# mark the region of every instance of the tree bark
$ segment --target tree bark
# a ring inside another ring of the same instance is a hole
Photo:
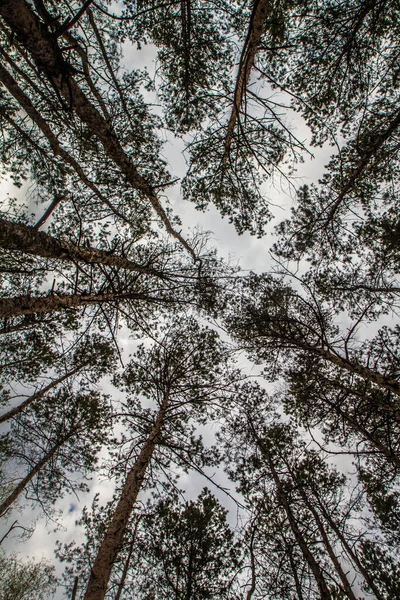
[[[291,546],[286,539],[284,537],[284,541],[289,557],[290,564],[293,575],[295,581],[295,585],[298,598],[298,600],[304,600],[303,591],[302,593],[302,588],[297,570],[293,556],[293,550]]]
[[[297,523],[296,519],[288,501],[280,479],[268,449],[262,441],[256,436],[256,442],[267,461],[274,481],[277,489],[278,495],[284,509],[293,533],[301,551],[313,574],[319,590],[321,600],[333,600],[330,593],[321,568],[311,552],[305,539]]]
[[[72,434],[70,433],[69,435],[65,436],[51,448],[51,450],[45,454],[42,458],[28,474],[14,489],[4,501],[0,506],[0,517],[4,515],[10,506],[16,501],[18,497],[25,488],[36,475],[46,464],[54,455],[57,451],[65,442]]]
[[[37,313],[46,313],[60,311],[71,308],[76,308],[96,304],[100,304],[128,299],[139,298],[140,294],[116,293],[102,294],[60,295],[53,295],[36,297],[24,296],[4,298],[0,299],[0,318],[16,317],[22,315],[29,315]]]
[[[313,487],[312,490],[313,494],[320,508],[321,512],[330,526],[337,536],[350,559],[352,560],[354,565],[362,576],[367,584],[375,595],[377,600],[385,600],[385,598],[380,594],[368,572],[362,564],[356,553],[350,545],[335,521],[328,512],[315,489]]]
[[[14,417],[19,414],[34,402],[44,396],[47,392],[78,372],[82,369],[89,363],[85,363],[73,369],[62,376],[48,385],[38,392],[34,394],[28,398],[16,407],[10,410],[4,414],[0,416],[0,424]]]
[[[132,555],[136,538],[137,529],[138,525],[138,520],[135,525],[134,533],[130,544],[128,554],[124,566],[122,575],[118,587],[117,593],[114,600],[120,600],[121,598],[129,568]]]
[[[314,518],[328,554],[342,582],[344,591],[349,600],[358,600],[354,594],[349,581],[334,551],[329,539],[328,535],[319,515],[308,498],[307,495],[301,486],[297,487],[306,506],[312,514]]]
[[[358,362],[346,359],[329,351],[322,348],[307,347],[313,352],[325,360],[341,368],[359,376],[364,379],[378,386],[390,391],[399,396],[400,396],[400,385],[398,381],[389,377],[383,375],[377,371],[368,368]]]
[[[147,469],[150,463],[162,429],[170,396],[166,393],[157,416],[156,422],[144,444],[137,460],[127,476],[120,498],[109,527],[100,547],[92,568],[84,600],[103,600],[107,590],[112,568],[121,546],[126,529],[138,495],[141,489]]]
[[[23,91],[18,84],[5,68],[0,63],[0,79],[11,95],[15,98],[22,108],[43,134],[49,143],[52,150],[55,156],[59,156],[68,164],[72,167],[82,181],[115,215],[131,226],[130,220],[113,206],[94,183],[88,178],[80,164],[61,145],[58,139],[46,121],[33,105],[29,98]],[[50,209],[47,209],[45,214],[39,221],[37,225],[38,227],[49,217]],[[63,199],[59,197],[56,202],[52,203],[51,210],[54,210],[57,205]]]
[[[93,248],[87,248],[79,246],[65,240],[59,240],[42,231],[38,231],[35,227],[0,219],[0,247],[11,250],[15,250],[41,257],[63,260],[76,261],[80,261],[89,264],[100,264],[125,269],[129,271],[152,275],[163,278],[162,273],[147,266],[140,265],[124,257],[111,254],[111,253]]]
[[[335,403],[323,398],[322,402],[332,408],[334,412],[342,418],[352,429],[354,431],[360,434],[363,438],[380,452],[396,467],[400,470],[400,458],[396,455],[383,443],[374,437],[372,437],[370,432],[364,427],[360,423],[357,419],[343,410],[338,403]]]
[[[163,223],[168,233],[180,242],[196,261],[197,258],[193,250],[182,236],[173,227],[153,187],[140,174],[120,144],[111,126],[86,96],[73,77],[74,69],[64,58],[53,32],[48,31],[47,26],[43,24],[25,0],[3,0],[0,5],[0,13],[8,25],[26,49],[31,53],[38,68],[42,70],[69,106],[99,139],[107,156],[116,164],[132,187],[145,196]]]
[[[242,51],[239,64],[234,94],[233,106],[229,120],[224,145],[224,153],[222,161],[223,165],[225,166],[229,157],[233,136],[235,126],[238,119],[240,109],[244,98],[256,55],[258,51],[266,17],[269,9],[270,0],[255,0],[246,38]]]

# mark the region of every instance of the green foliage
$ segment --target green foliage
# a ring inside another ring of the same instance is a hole
[[[234,541],[234,535],[226,521],[227,512],[209,490],[204,489],[197,499],[183,504],[175,498],[160,502],[143,518],[139,546],[150,562],[147,578],[141,588],[141,593],[137,597],[166,599],[172,596],[178,599],[236,598],[233,586],[240,560],[240,549]]]
[[[25,561],[20,559],[14,555],[7,556],[0,554],[0,600],[50,600],[55,592],[57,580],[54,576],[54,568],[49,565],[45,560],[37,561],[33,560]]]

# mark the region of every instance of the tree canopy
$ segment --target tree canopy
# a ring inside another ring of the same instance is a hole
[[[400,0],[178,0],[2,0],[0,7],[0,146],[2,187],[0,225],[0,492],[1,598],[70,598],[74,600],[180,599],[361,600],[365,596],[388,600],[399,596],[400,482],[399,234]],[[234,256],[240,235],[255,263],[245,272],[223,253],[218,239],[223,218]],[[45,528],[58,530],[54,566],[33,550],[31,559],[17,554],[33,548]],[[212,220],[212,234],[198,225]]]

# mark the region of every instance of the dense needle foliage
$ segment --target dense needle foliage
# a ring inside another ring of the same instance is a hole
[[[3,183],[0,219],[0,520],[0,600],[78,599],[83,600],[241,599],[296,600],[392,600],[400,596],[399,540],[400,536],[400,357],[399,298],[400,0],[171,0],[2,0],[0,7],[0,152]],[[233,253],[236,235],[263,238],[256,272],[244,272],[221,257],[195,222],[185,223],[185,207],[193,206],[228,219]],[[44,528],[57,533],[53,566],[41,556],[25,557],[24,543],[41,545]],[[183,150],[187,169],[176,174],[171,165]],[[303,179],[302,164],[316,165],[314,179]],[[68,511],[81,515],[74,526]]]

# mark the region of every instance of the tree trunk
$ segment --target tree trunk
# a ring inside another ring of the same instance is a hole
[[[125,562],[122,575],[118,587],[117,593],[114,600],[120,600],[125,584],[126,579],[128,572],[133,551],[135,542],[139,518],[135,524],[135,528],[129,548],[128,554]]]
[[[113,565],[119,552],[126,529],[138,495],[141,489],[147,469],[151,461],[164,421],[169,401],[169,396],[167,392],[164,397],[154,426],[144,444],[137,460],[127,476],[120,498],[109,527],[100,547],[92,568],[84,600],[103,600],[106,593]]]
[[[71,434],[65,436],[51,448],[51,450],[45,454],[42,458],[28,474],[14,489],[4,501],[0,506],[0,517],[3,516],[8,509],[16,500],[21,493],[30,482],[43,467],[54,455],[57,451],[65,442]]]
[[[288,501],[278,474],[268,449],[260,439],[256,436],[256,442],[267,461],[278,492],[278,496],[286,513],[290,526],[301,551],[313,574],[319,590],[321,600],[333,600],[330,593],[321,568],[311,552],[305,539],[297,523],[296,519]]]
[[[289,559],[291,568],[295,582],[296,590],[298,598],[298,600],[304,600],[303,591],[302,593],[302,588],[297,570],[293,556],[293,550],[289,543],[287,541],[285,537],[284,539],[285,545],[289,555]]]
[[[74,582],[74,584],[72,592],[71,600],[76,600],[76,597],[78,585],[79,580],[78,576],[76,576]]]
[[[254,549],[254,541],[256,529],[255,524],[253,524],[253,528],[252,530],[249,548],[250,553],[250,557],[251,565],[250,563],[251,573],[251,580],[250,587],[246,595],[246,600],[251,600],[252,597],[256,589],[256,569]]]
[[[0,318],[16,317],[22,315],[29,315],[37,313],[46,313],[60,311],[71,308],[77,308],[95,304],[101,304],[109,302],[117,302],[126,299],[140,298],[140,295],[124,293],[110,293],[106,294],[91,294],[69,295],[57,294],[45,296],[33,297],[28,296],[10,297],[0,299]]]
[[[314,518],[329,556],[342,582],[344,591],[349,600],[357,600],[357,599],[353,592],[349,581],[335,553],[331,544],[325,528],[318,513],[308,498],[302,487],[299,485],[298,490],[305,504],[312,514]]]
[[[352,561],[354,565],[374,594],[377,600],[385,600],[376,587],[372,578],[362,564],[356,553],[351,546],[343,533],[338,526],[335,521],[326,509],[325,505],[321,501],[318,493],[312,486],[312,491],[322,513],[328,523],[337,536],[347,554]]]
[[[108,252],[92,248],[85,248],[63,240],[59,240],[33,227],[20,223],[13,223],[0,218],[0,247],[11,250],[15,250],[47,258],[72,261],[80,261],[89,264],[100,264],[124,269],[135,272],[153,275],[163,278],[163,274],[147,266],[140,265],[124,257],[111,254]]]
[[[73,369],[62,376],[56,380],[55,380],[38,392],[29,397],[24,401],[16,407],[11,409],[7,412],[0,416],[0,424],[14,417],[26,409],[26,407],[30,405],[37,400],[45,395],[49,391],[70,377],[71,377],[82,369],[89,363],[85,363]]]
[[[74,68],[66,62],[57,41],[57,36],[48,30],[25,0],[3,0],[0,4],[0,13],[17,38],[32,55],[38,68],[42,70],[69,106],[99,139],[107,156],[116,164],[132,187],[145,196],[163,223],[168,233],[180,242],[196,261],[197,258],[193,250],[180,234],[175,230],[154,189],[140,174],[120,144],[111,126],[92,103],[79,86],[73,76]]]
[[[224,145],[224,152],[222,160],[224,167],[228,160],[232,143],[234,130],[239,116],[239,112],[244,98],[256,55],[259,47],[261,38],[264,28],[264,24],[270,8],[270,0],[255,0],[246,38],[241,54],[234,94],[233,106],[228,124]]]
[[[369,431],[364,427],[360,423],[357,419],[341,408],[338,404],[325,399],[322,401],[332,408],[335,413],[341,417],[346,424],[350,425],[352,430],[361,435],[362,438],[369,443],[385,456],[396,468],[400,469],[400,458],[391,451],[385,444],[373,437]]]
[[[368,368],[358,362],[346,359],[338,355],[332,353],[331,351],[320,348],[307,347],[307,349],[318,355],[325,360],[339,367],[359,376],[364,379],[394,393],[400,397],[400,385],[398,381],[394,379],[386,377],[377,371]]]

